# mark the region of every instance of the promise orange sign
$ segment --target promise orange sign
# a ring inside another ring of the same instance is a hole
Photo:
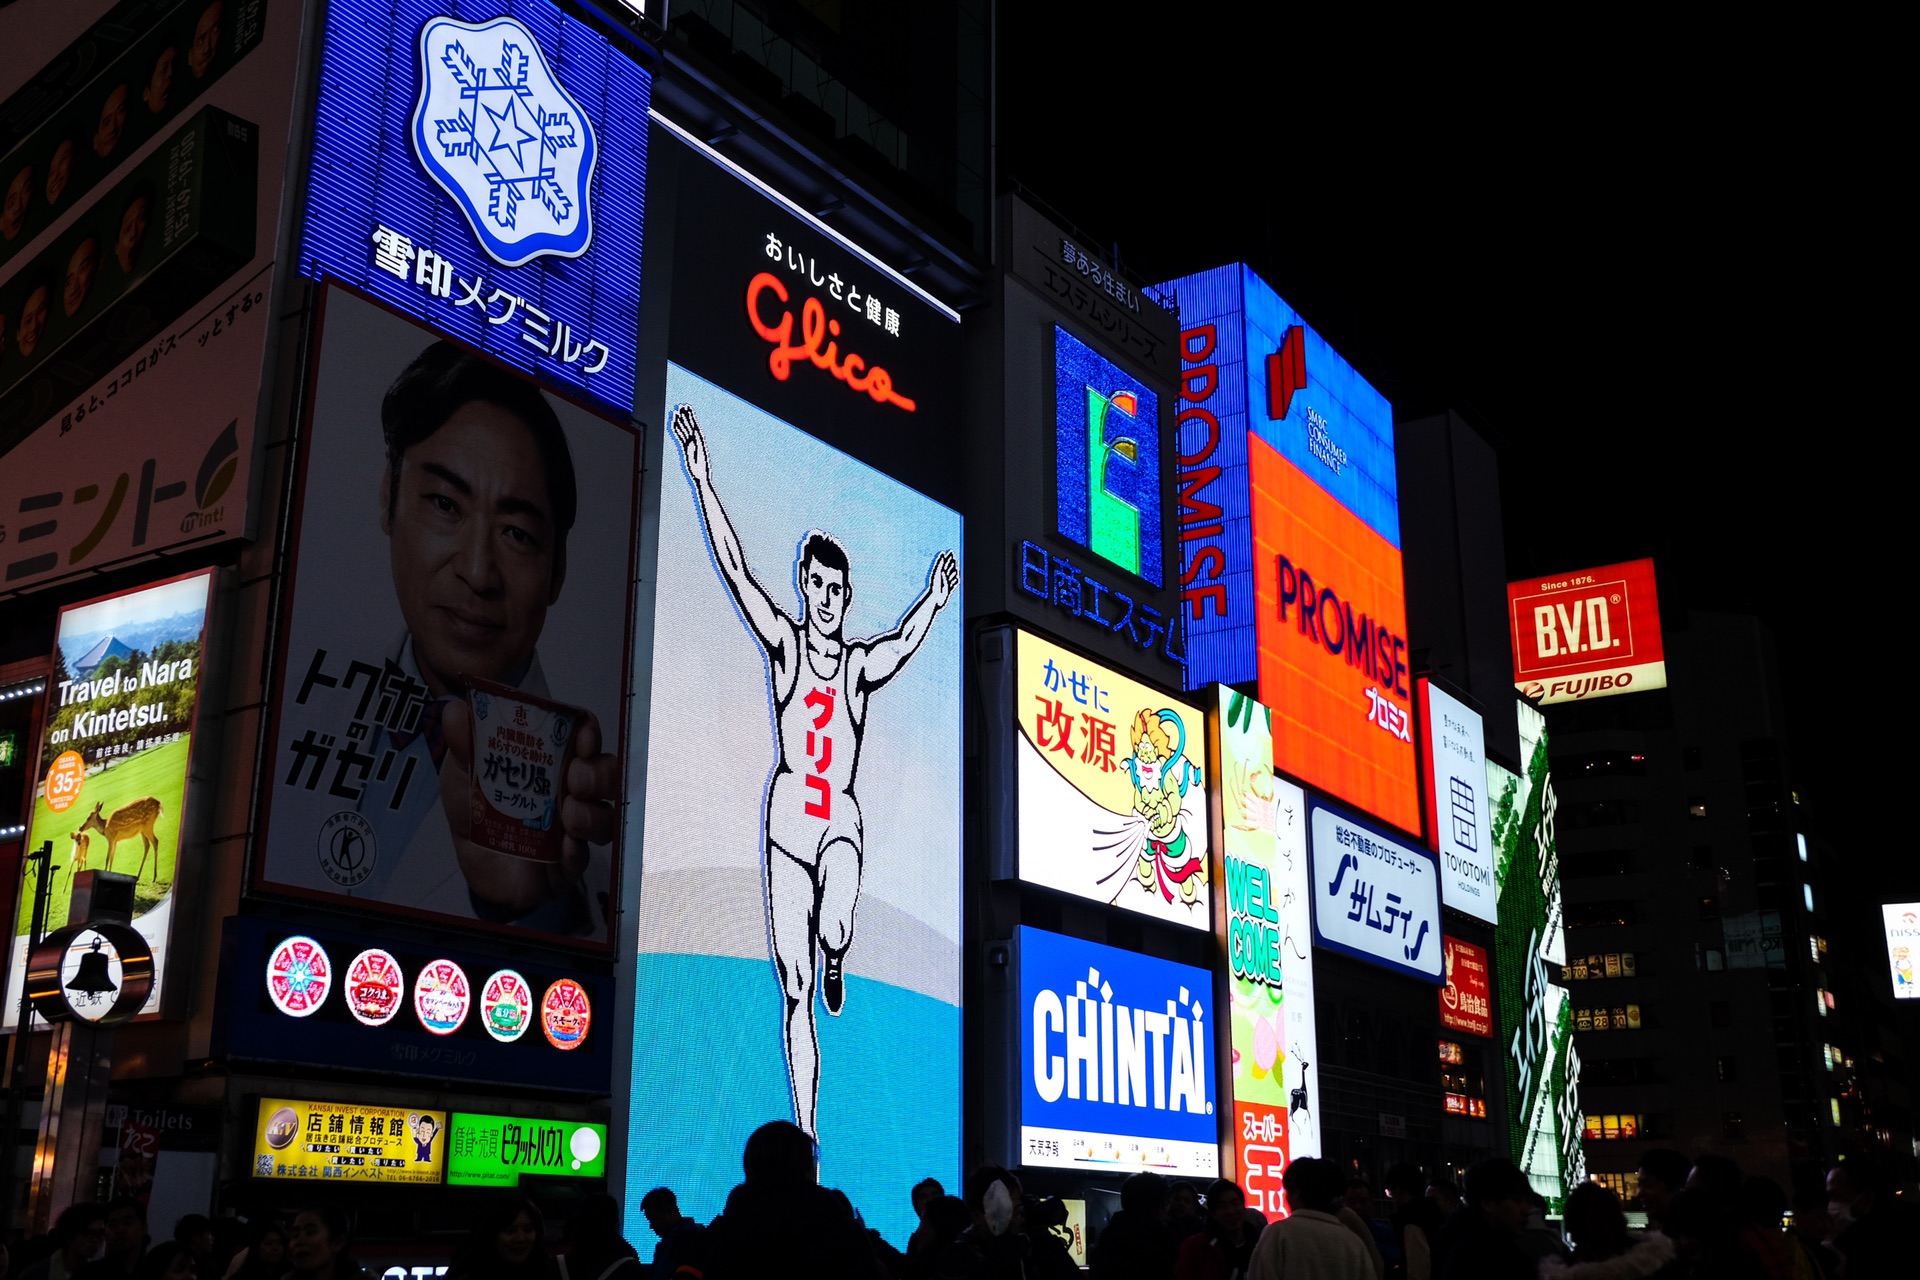
[[[1256,434],[1248,438],[1261,700],[1274,711],[1274,767],[1417,836],[1421,822],[1400,551]]]

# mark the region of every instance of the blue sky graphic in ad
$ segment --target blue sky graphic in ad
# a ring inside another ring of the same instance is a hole
[[[818,1136],[821,1184],[841,1188],[893,1245],[903,1249],[916,1221],[904,1189],[927,1175],[957,1187],[960,1173],[960,906],[962,614],[959,515],[709,381],[669,363],[660,451],[662,475],[646,768],[645,803],[629,810],[642,829],[627,1184],[629,1233],[643,1229],[638,1199],[655,1184],[674,1187],[684,1211],[704,1222],[724,1208],[748,1134],[768,1120],[790,1120]]]
[[[1205,970],[1022,926],[1019,931],[1022,1098],[1020,1164],[1105,1171],[1150,1169],[1178,1176],[1218,1176],[1218,1132],[1211,977]]]
[[[1157,587],[1163,584],[1158,396],[1062,328],[1055,328],[1057,529],[1060,534]]]
[[[1392,406],[1247,265],[1235,263],[1171,281],[1180,301],[1182,381],[1176,416],[1178,506],[1188,653],[1187,689],[1252,681],[1258,677],[1247,436],[1256,433],[1397,549],[1400,543]]]
[[[582,20],[568,17],[550,0],[331,0],[324,20],[319,93],[298,270],[309,278],[333,277],[554,386],[630,414],[634,390],[650,75]]]

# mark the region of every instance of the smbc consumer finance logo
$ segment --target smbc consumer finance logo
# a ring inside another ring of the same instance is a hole
[[[420,165],[462,210],[482,248],[497,262],[513,268],[542,255],[577,257],[586,252],[592,240],[590,197],[596,154],[596,137],[585,111],[558,80],[532,34],[517,21],[505,17],[474,25],[443,16],[429,19],[420,32],[421,88],[412,123],[412,144]]]

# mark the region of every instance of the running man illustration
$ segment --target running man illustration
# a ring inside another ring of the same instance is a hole
[[[715,566],[747,626],[766,652],[778,742],[764,807],[766,894],[770,948],[785,1004],[784,1035],[795,1123],[814,1137],[820,1072],[814,1003],[816,986],[829,1015],[839,1016],[845,1002],[845,961],[852,937],[865,853],[861,810],[854,790],[870,695],[888,683],[919,648],[960,583],[955,553],[942,551],[932,562],[926,588],[891,631],[864,639],[845,640],[841,630],[853,590],[848,553],[830,533],[809,530],[800,543],[794,569],[803,613],[798,622],[780,607],[748,568],[739,538],[713,486],[708,449],[692,406],[680,404],[671,422],[692,485]]]

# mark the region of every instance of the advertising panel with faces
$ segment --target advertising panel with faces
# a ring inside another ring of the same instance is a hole
[[[499,934],[610,948],[618,854],[638,448],[635,432],[553,395],[473,351],[336,286],[326,291],[289,560],[290,591],[275,682],[264,838],[254,864],[255,888],[374,911],[429,917]]]

